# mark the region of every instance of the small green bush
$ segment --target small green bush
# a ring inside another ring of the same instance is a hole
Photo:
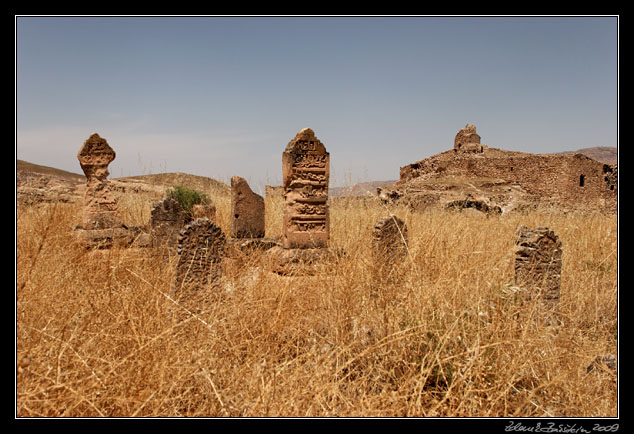
[[[198,204],[207,204],[211,203],[210,198],[204,193],[179,185],[174,185],[173,187],[166,190],[167,196],[172,198],[179,202],[181,206],[186,213],[191,214],[192,206]]]

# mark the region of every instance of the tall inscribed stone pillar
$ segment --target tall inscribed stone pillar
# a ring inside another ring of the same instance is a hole
[[[329,177],[330,170],[329,163],[329,154],[322,143],[315,135],[312,129],[304,128],[290,141],[282,155],[283,182],[285,202],[282,245],[287,249],[300,249],[323,248],[328,247],[329,235],[329,218],[328,199]]]

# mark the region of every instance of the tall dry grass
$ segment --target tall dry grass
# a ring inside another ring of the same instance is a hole
[[[70,229],[80,221],[81,205],[63,203],[17,208],[16,285],[16,412],[18,417],[217,417],[322,417],[339,416],[362,417],[617,417],[617,377],[608,370],[585,370],[598,354],[617,353],[617,216],[593,215],[565,215],[550,211],[485,218],[452,212],[435,211],[415,213],[403,208],[388,210],[372,200],[342,199],[331,202],[331,246],[344,248],[348,255],[322,264],[318,276],[281,277],[268,271],[266,256],[254,254],[226,262],[221,290],[206,294],[196,314],[185,312],[169,294],[176,257],[149,249],[85,250],[75,242]],[[563,324],[555,329],[539,326],[516,315],[531,305],[522,305],[513,297],[513,233],[519,225],[551,227],[564,243],[560,311]],[[370,235],[375,222],[389,212],[396,213],[409,227],[408,256],[378,276],[370,251]],[[146,223],[150,213],[147,197],[121,197],[122,216],[130,226]],[[267,197],[267,237],[281,233],[282,200]],[[220,226],[228,234],[230,222],[230,197],[211,194]]]

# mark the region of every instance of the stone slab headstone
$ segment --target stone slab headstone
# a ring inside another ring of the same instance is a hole
[[[403,258],[407,253],[407,227],[403,220],[392,214],[379,220],[374,227],[372,234],[372,247],[373,253],[378,260],[385,261],[397,260]]]
[[[173,247],[177,245],[178,237],[179,232],[187,222],[187,215],[177,200],[171,197],[166,197],[154,204],[151,213],[150,225],[151,229],[150,235],[154,246],[165,245]]]
[[[264,198],[253,192],[244,178],[235,175],[231,179],[231,238],[262,238],[265,234],[265,207]]]
[[[527,300],[538,300],[549,310],[554,310],[559,304],[562,261],[562,244],[554,232],[546,227],[539,227],[532,229],[520,225],[516,231],[517,238],[516,242],[514,267],[515,271],[515,284],[526,291]]]
[[[290,141],[282,155],[283,183],[285,204],[282,229],[282,247],[289,249],[324,248],[328,246],[330,226],[328,203],[328,193],[330,168],[329,163],[329,154],[322,143],[315,135],[312,129],[304,128]]]
[[[173,286],[174,292],[182,298],[210,287],[222,276],[222,263],[225,253],[226,238],[219,226],[205,218],[197,219],[183,227],[178,236],[178,257],[176,267],[176,274]]]

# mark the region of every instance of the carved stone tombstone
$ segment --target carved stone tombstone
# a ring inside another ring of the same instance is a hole
[[[82,169],[87,179],[87,186],[84,198],[84,208],[82,222],[83,229],[90,230],[95,230],[113,228],[118,228],[122,226],[115,199],[111,191],[108,179],[108,166],[116,157],[115,151],[109,146],[107,140],[94,133],[86,140],[78,153],[78,158]]]
[[[289,249],[325,248],[328,244],[329,238],[329,220],[328,197],[329,175],[330,171],[329,162],[329,154],[322,143],[315,135],[312,129],[304,128],[290,141],[282,155],[283,180],[285,204],[283,223],[283,234],[282,243],[284,248]]]
[[[562,252],[561,243],[555,233],[546,227],[539,227],[532,229],[521,226],[516,231],[517,236],[515,254],[515,284],[526,291],[528,300],[539,299],[545,308],[551,311],[559,304],[562,259],[561,261]]]
[[[159,202],[155,203],[151,211],[151,219],[150,223],[152,244],[155,246],[163,245],[172,246],[177,246],[178,236],[179,232],[187,222],[187,215],[177,200],[170,197],[166,197]]]
[[[372,265],[371,273],[374,287],[373,291],[382,291],[390,285],[399,285],[402,281],[404,277],[401,266],[407,254],[407,228],[404,222],[396,216],[392,214],[379,220],[373,229],[372,236]]]
[[[262,238],[265,234],[265,209],[264,198],[252,191],[245,179],[234,175],[231,179],[231,214],[232,218],[231,233],[231,238]]]
[[[178,258],[176,268],[176,275],[173,286],[173,290],[180,299],[185,298],[212,285],[222,274],[222,263],[225,252],[226,239],[220,227],[206,218],[200,218],[184,226],[178,236]]]
[[[382,261],[391,261],[403,258],[407,252],[407,228],[404,222],[395,215],[390,215],[379,220],[374,227],[372,234],[372,247],[373,253],[376,259]]]

